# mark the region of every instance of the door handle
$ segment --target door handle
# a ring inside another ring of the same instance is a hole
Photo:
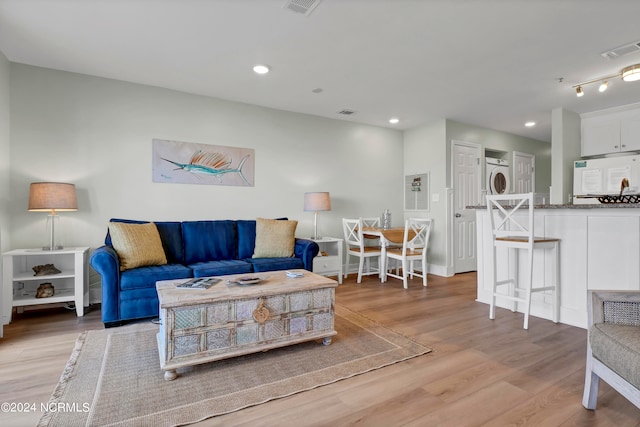
[[[463,216],[459,213],[456,213],[455,216],[457,218],[461,217]]]

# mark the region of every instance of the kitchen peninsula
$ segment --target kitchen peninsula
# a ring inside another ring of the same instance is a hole
[[[534,229],[536,237],[560,238],[560,323],[587,328],[587,290],[640,290],[640,204],[594,204],[590,205],[536,205],[534,213]],[[477,241],[477,301],[489,304],[491,299],[492,240],[489,217],[485,206],[474,206],[467,209],[476,209]],[[540,283],[543,277],[549,279],[553,268],[552,254],[534,251],[533,284]],[[532,294],[531,315],[551,319],[551,297],[544,293]],[[506,248],[497,254],[503,261],[498,262],[498,279],[506,278],[510,265]],[[510,301],[498,298],[496,306],[506,308],[512,306]],[[527,257],[520,257],[519,262],[524,263]],[[526,271],[523,264],[519,271]],[[522,312],[520,305],[517,311]]]

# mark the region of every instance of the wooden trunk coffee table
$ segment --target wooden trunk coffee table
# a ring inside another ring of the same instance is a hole
[[[334,329],[334,309],[336,281],[305,270],[292,270],[304,275],[296,278],[287,277],[285,270],[250,274],[261,279],[259,283],[250,285],[241,285],[234,282],[248,275],[217,276],[223,280],[206,290],[176,289],[176,285],[189,279],[160,281],[156,284],[160,308],[160,329],[157,335],[161,369],[165,371],[165,380],[171,380],[177,377],[176,369],[184,367],[266,350],[312,340],[323,339],[323,345],[331,344],[331,337],[337,333]]]

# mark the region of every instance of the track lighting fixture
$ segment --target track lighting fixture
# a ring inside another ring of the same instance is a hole
[[[623,81],[627,82],[640,80],[640,64],[636,64],[623,68],[620,73],[596,79],[580,83],[573,86],[572,87],[576,89],[576,95],[581,98],[584,94],[583,86],[588,85],[594,83],[600,83],[599,88],[599,92],[603,92],[607,90],[610,79],[617,77],[621,77]]]
[[[621,75],[622,73],[622,79],[625,81],[635,81],[640,80],[640,64],[637,64],[630,66],[623,69]]]
[[[607,90],[608,86],[608,81],[604,80],[600,85],[598,90],[600,91],[598,92],[603,92]]]

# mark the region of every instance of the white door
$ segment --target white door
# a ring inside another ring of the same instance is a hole
[[[477,251],[476,242],[476,221],[475,210],[466,210],[465,206],[475,206],[480,205],[481,178],[481,167],[480,163],[481,149],[479,145],[457,141],[452,141],[452,172],[453,204],[453,251],[454,273],[473,271],[477,270],[476,255]]]
[[[513,154],[513,193],[522,193],[535,192],[535,156],[529,153],[515,152]]]

